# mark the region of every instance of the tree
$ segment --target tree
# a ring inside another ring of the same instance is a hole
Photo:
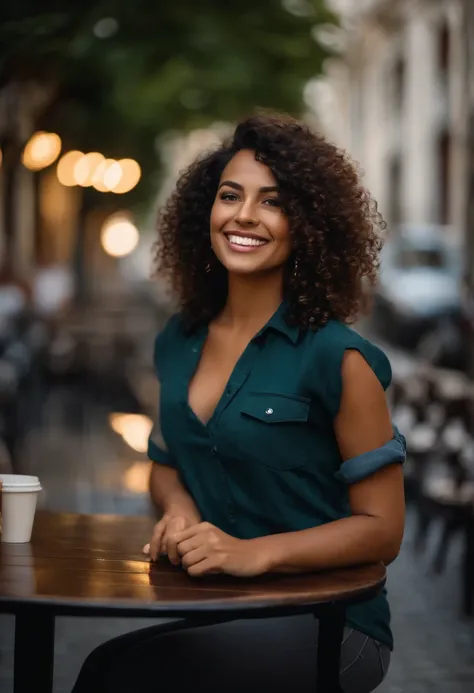
[[[98,149],[113,157],[135,156],[143,166],[146,179],[153,180],[151,175],[157,164],[154,147],[157,136],[171,129],[186,129],[205,126],[216,120],[234,120],[257,107],[268,107],[294,112],[301,111],[303,83],[320,70],[325,53],[314,37],[314,25],[334,21],[322,0],[268,0],[259,4],[253,0],[227,0],[225,4],[213,0],[158,2],[154,0],[136,0],[131,4],[118,0],[81,0],[80,7],[62,6],[50,0],[19,0],[0,6],[0,84],[15,81],[45,85],[52,98],[38,111],[36,125],[59,132],[67,146],[87,150]],[[147,186],[140,186],[143,195]]]

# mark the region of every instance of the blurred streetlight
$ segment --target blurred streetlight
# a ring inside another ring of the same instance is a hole
[[[93,177],[98,167],[106,158],[98,152],[90,152],[79,159],[74,168],[74,177],[77,185],[84,187],[91,187],[93,184]]]
[[[138,163],[132,159],[123,159],[117,162],[118,166],[120,167],[121,173],[120,177],[116,185],[111,188],[111,191],[116,194],[122,194],[130,191],[137,185],[141,177],[141,169]]]
[[[100,192],[109,192],[109,188],[105,185],[104,180],[107,170],[117,162],[113,159],[104,159],[97,167],[93,175],[92,180],[92,184],[94,188]]]
[[[141,168],[137,161],[130,159],[122,159],[118,161],[111,159],[106,159],[100,152],[93,152],[86,154],[75,150],[67,153],[60,159],[57,169],[57,175],[59,180],[63,185],[70,186],[78,185],[82,187],[93,187],[100,192],[112,192],[118,194],[122,194],[130,191],[137,185],[141,177]]]
[[[129,491],[139,494],[148,492],[151,467],[151,463],[149,462],[137,461],[130,468],[125,471],[123,478],[124,484]]]
[[[109,418],[110,425],[115,432],[120,435],[131,448],[138,452],[143,453],[147,451],[149,438],[153,424],[150,418],[144,415],[138,414],[112,413]]]
[[[59,161],[57,167],[57,176],[60,183],[65,186],[71,187],[77,185],[77,183],[74,174],[76,164],[84,157],[84,152],[73,150],[66,153]]]
[[[106,220],[101,231],[101,244],[106,253],[114,257],[123,257],[131,253],[137,246],[139,239],[139,232],[128,216],[121,214],[113,215]]]
[[[24,148],[22,156],[22,162],[25,167],[33,171],[38,171],[50,165],[56,160],[60,153],[62,144],[60,138],[57,134],[40,131],[34,133]]]
[[[119,183],[121,179],[122,175],[122,169],[119,162],[116,161],[108,167],[104,173],[103,180],[104,185],[108,191],[112,191]]]

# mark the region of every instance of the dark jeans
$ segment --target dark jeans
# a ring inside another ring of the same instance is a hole
[[[148,693],[171,691],[177,693],[188,691],[205,691],[209,693],[287,693],[291,691],[316,693],[316,648],[318,633],[318,621],[310,615],[279,618],[239,620],[217,625],[194,626],[182,620],[148,628],[120,636],[96,648],[85,661],[72,693],[135,693],[142,690]],[[341,657],[341,683],[344,693],[370,693],[381,683],[389,666],[390,652],[388,647],[351,628],[345,628]]]

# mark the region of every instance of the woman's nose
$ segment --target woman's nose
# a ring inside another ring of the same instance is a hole
[[[235,216],[235,219],[237,223],[243,226],[253,226],[258,224],[258,218],[255,211],[250,203],[243,203],[240,207]]]

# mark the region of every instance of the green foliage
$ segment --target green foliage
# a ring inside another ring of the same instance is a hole
[[[143,166],[145,173],[150,173],[156,165],[155,143],[157,136],[171,129],[183,130],[205,126],[216,120],[234,120],[260,107],[299,113],[301,108],[303,83],[320,70],[325,53],[313,38],[315,25],[335,21],[322,0],[165,0],[136,0],[132,3],[121,0],[83,0],[75,5],[42,0],[17,0],[0,6],[0,80],[31,79],[55,84],[55,97],[41,116],[38,125],[58,132],[69,146],[86,150],[98,149],[109,156],[135,156]]]

